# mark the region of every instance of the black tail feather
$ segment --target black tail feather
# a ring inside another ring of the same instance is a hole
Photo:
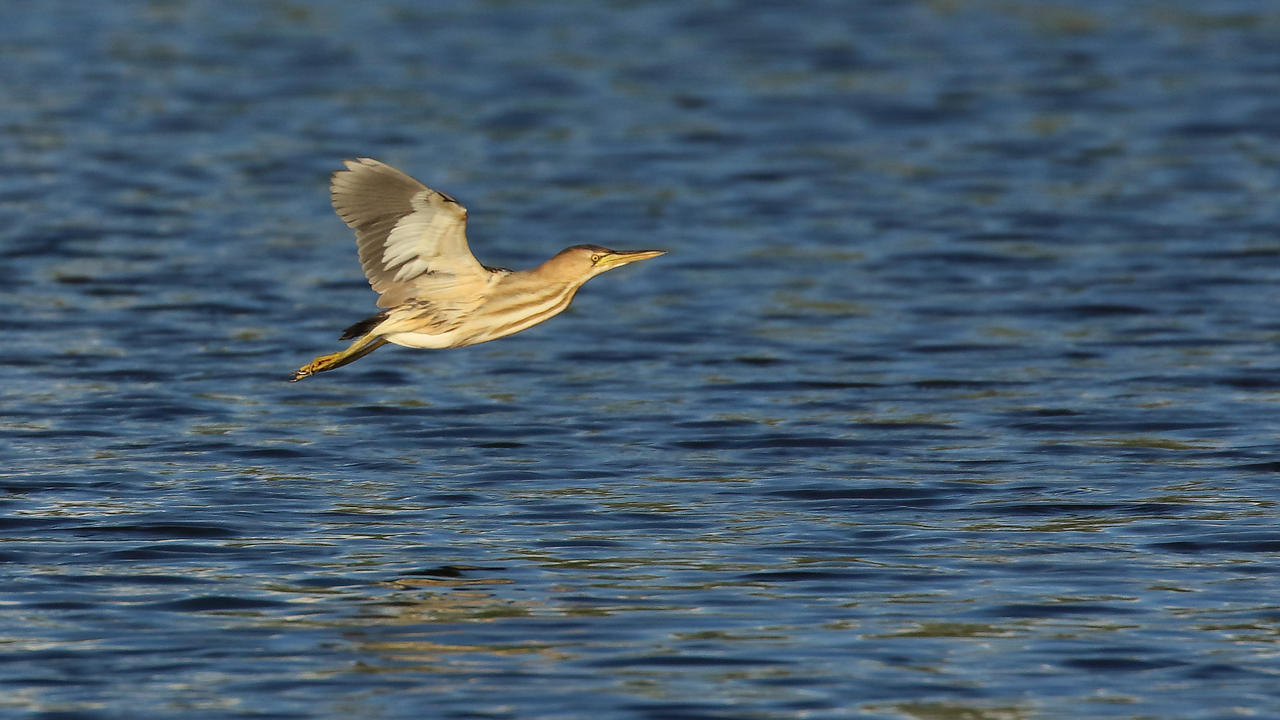
[[[384,311],[367,318],[345,329],[339,340],[345,340],[353,339],[364,335],[370,331],[387,317],[389,311]]]

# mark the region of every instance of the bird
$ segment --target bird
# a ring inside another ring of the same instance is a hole
[[[339,352],[318,356],[295,371],[289,379],[293,382],[349,364],[390,343],[411,348],[438,349],[463,347],[498,339],[532,327],[564,311],[586,281],[609,270],[665,254],[664,250],[617,251],[589,243],[568,247],[536,267],[519,271],[483,265],[472,254],[465,234],[468,210],[452,196],[430,188],[399,169],[370,158],[355,158],[331,175],[330,192],[333,209],[356,235],[359,262],[371,287],[378,295],[379,312],[347,328],[339,339],[355,341]]]

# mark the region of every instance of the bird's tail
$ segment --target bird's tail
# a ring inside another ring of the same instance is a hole
[[[294,372],[290,379],[291,382],[296,382],[317,373],[334,369],[350,363],[361,358],[387,343],[382,337],[371,334],[366,334],[358,339],[347,348],[339,352],[317,357]]]
[[[349,340],[366,334],[370,332],[378,325],[387,318],[390,312],[389,310],[384,310],[359,322],[345,329],[339,340]]]

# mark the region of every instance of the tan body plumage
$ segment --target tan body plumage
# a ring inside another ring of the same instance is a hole
[[[449,348],[476,344],[513,334],[551,318],[568,307],[578,289],[589,279],[612,268],[661,255],[663,251],[615,251],[589,244],[569,247],[534,269],[518,271],[483,266],[472,256],[465,235],[467,210],[451,197],[427,187],[410,176],[375,160],[363,158],[345,163],[347,169],[335,172],[331,184],[331,198],[337,214],[355,231],[361,265],[372,288],[380,294],[377,304],[383,311],[347,329],[341,339],[356,339],[346,350],[316,358],[293,373],[292,382],[348,364],[387,343],[416,348]]]

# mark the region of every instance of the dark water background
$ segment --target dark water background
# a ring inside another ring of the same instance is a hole
[[[10,2],[0,6],[0,278],[4,350],[0,364],[0,716],[52,718],[895,718],[913,720],[1280,717],[1280,452],[1280,8],[1269,2],[640,2]],[[566,315],[512,339],[446,353],[387,348],[352,366],[293,386],[283,379],[374,308],[348,233],[327,206],[327,174],[357,154],[381,158],[460,198],[471,210],[471,245],[485,263],[526,268],[571,243],[670,248],[670,255],[593,281]]]

